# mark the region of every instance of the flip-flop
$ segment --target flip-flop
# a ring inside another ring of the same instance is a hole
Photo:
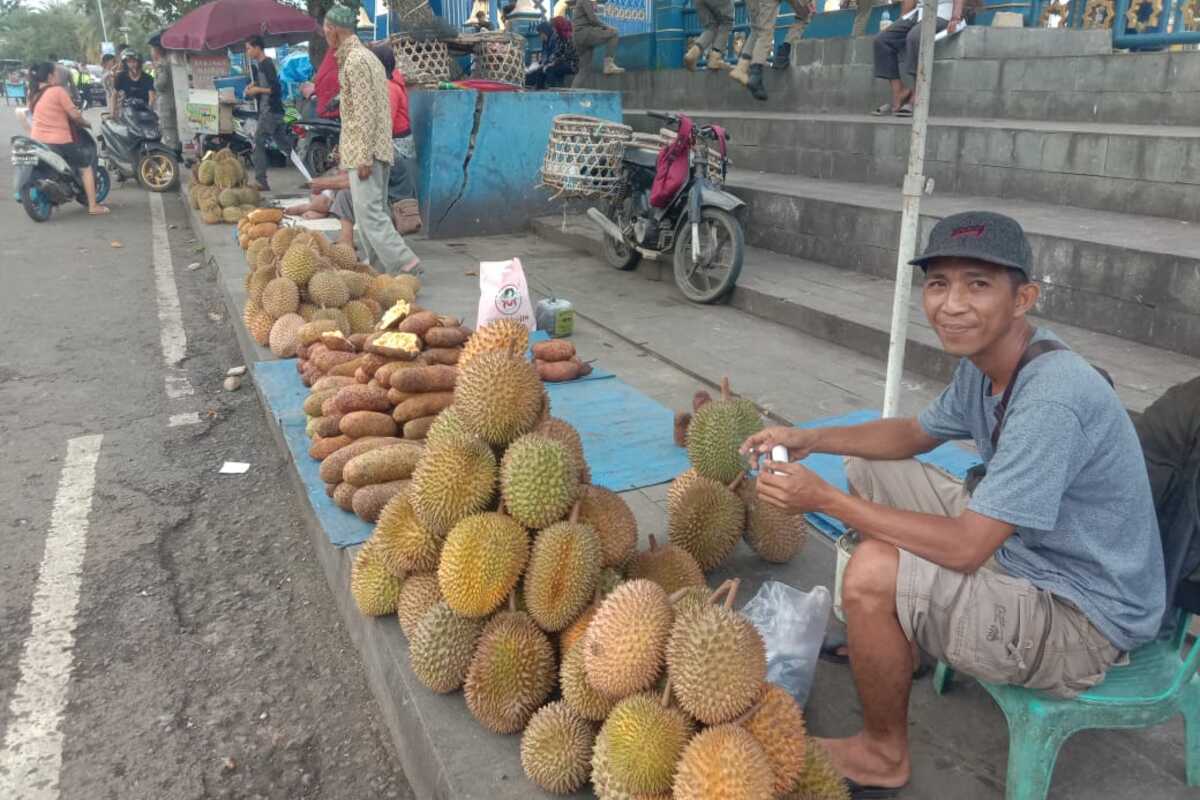
[[[893,111],[892,107],[890,103],[885,103],[870,112],[874,116],[887,116],[892,115]]]
[[[848,654],[837,652],[848,645],[844,632],[832,630],[826,635],[819,652],[819,659],[825,662],[843,666],[849,663]]]
[[[91,216],[102,216],[107,215],[112,213],[110,208],[103,206],[99,206],[97,210],[93,211],[89,209],[88,214]]]
[[[893,798],[898,796],[903,787],[889,787],[873,786],[860,784],[848,778],[842,779],[852,800],[881,800],[885,798]]]
[[[900,117],[911,117],[913,113],[912,105],[906,104],[899,109],[894,112],[894,115]]]
[[[403,275],[411,275],[417,277],[423,276],[425,271],[421,265],[420,259],[414,259],[413,261],[401,268],[398,274]]]

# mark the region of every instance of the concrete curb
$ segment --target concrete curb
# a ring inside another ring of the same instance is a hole
[[[348,588],[351,567],[357,548],[340,549],[331,545],[311,504],[302,500],[302,513],[316,555],[324,571],[332,595],[364,667],[368,681],[406,777],[416,797],[443,800],[477,798],[491,800],[548,797],[525,779],[519,761],[519,736],[497,736],[484,730],[468,713],[459,694],[435,695],[420,685],[408,666],[407,645],[394,616],[376,619],[365,617],[358,610]],[[242,286],[243,274],[228,265],[245,263],[242,252],[230,235],[230,225],[206,226],[182,193],[193,232],[205,249],[205,261],[215,265],[227,309],[236,330],[238,342],[247,365],[262,361],[276,360],[270,351],[257,345],[249,336],[240,320],[246,294]],[[273,437],[288,463],[290,478],[300,498],[307,497],[307,490],[295,466],[281,429],[255,381],[255,391],[268,419]],[[589,793],[578,793],[572,797],[591,797]]]

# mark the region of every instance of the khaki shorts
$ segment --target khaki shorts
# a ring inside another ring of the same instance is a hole
[[[1008,575],[993,560],[973,574],[963,574],[939,566],[901,549],[896,590],[897,613],[906,636],[929,654],[960,671],[989,682],[1019,685],[1069,698],[1102,681],[1107,668],[1127,658],[1109,642],[1074,604],[1036,587],[1026,579]],[[899,509],[958,517],[969,499],[961,483],[916,460],[880,461],[846,458],[846,474],[855,493],[868,500]]]

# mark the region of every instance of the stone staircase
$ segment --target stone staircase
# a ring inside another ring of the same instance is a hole
[[[1200,373],[1200,52],[1111,53],[1106,32],[971,28],[937,47],[925,171],[934,189],[922,199],[922,241],[935,220],[961,210],[984,208],[1012,215],[1030,234],[1043,292],[1037,315],[1088,357],[1113,369],[1129,408],[1140,408],[1167,386]],[[743,276],[730,301],[747,311],[881,357],[885,354],[900,220],[900,183],[907,168],[910,122],[865,113],[885,100],[886,86],[871,78],[871,39],[804,41],[788,70],[768,70],[769,103],[758,103],[725,76],[676,70],[597,77],[599,88],[622,90],[626,121],[637,130],[658,129],[647,109],[683,111],[697,119],[724,125],[732,134],[729,188],[746,201],[747,256]],[[950,365],[918,310],[908,341],[914,370],[945,378]],[[538,230],[599,253],[592,230],[557,219],[538,222]]]

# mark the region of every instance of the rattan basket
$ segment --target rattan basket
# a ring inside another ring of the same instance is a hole
[[[435,86],[439,83],[450,80],[450,59],[447,44],[436,39],[416,39],[405,36],[394,36],[391,40],[395,54],[396,68],[404,77],[407,87],[420,87]]]
[[[556,191],[556,196],[589,197],[611,196],[618,193],[624,181],[622,158],[625,147],[632,137],[632,129],[628,126],[597,118],[577,115],[562,115],[555,117],[542,169],[542,184]]]
[[[524,38],[507,32],[479,34],[474,49],[475,61],[471,76],[524,87],[525,79],[525,62],[526,42]]]

